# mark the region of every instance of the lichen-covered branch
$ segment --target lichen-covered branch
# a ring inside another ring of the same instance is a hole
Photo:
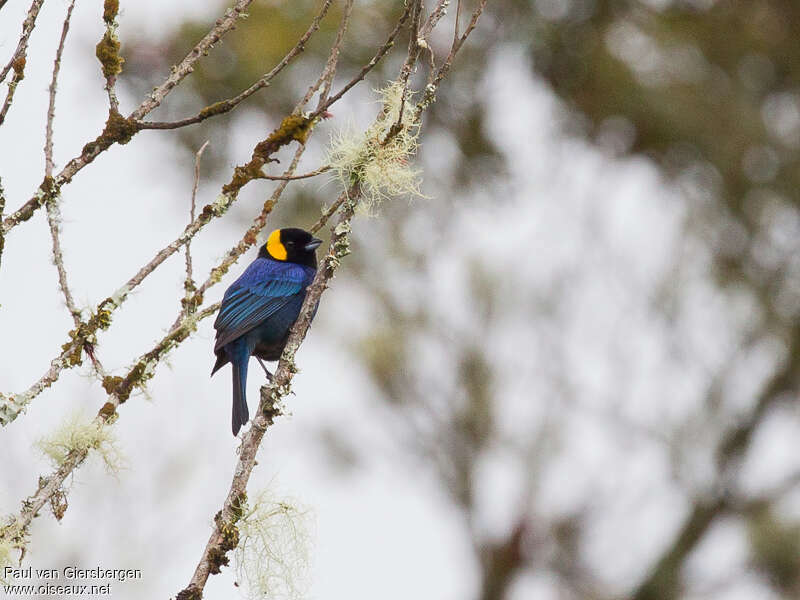
[[[262,387],[260,405],[250,428],[244,435],[233,479],[222,509],[215,517],[215,525],[198,565],[187,587],[178,594],[176,600],[187,600],[200,598],[209,575],[219,573],[221,567],[228,564],[226,553],[238,545],[238,531],[236,524],[241,517],[241,508],[245,501],[247,484],[256,462],[256,455],[266,430],[282,412],[281,401],[290,392],[292,379],[297,370],[295,363],[295,354],[304,340],[322,294],[333,277],[343,257],[349,253],[350,222],[353,216],[358,189],[352,188],[348,200],[344,205],[337,224],[332,230],[332,236],[328,251],[320,264],[315,278],[309,288],[298,318],[293,327],[271,384]]]
[[[115,91],[116,77],[121,73],[124,60],[119,53],[121,45],[117,35],[118,24],[117,19],[119,8],[119,0],[105,0],[103,13],[102,17],[105,25],[105,31],[103,36],[96,46],[96,55],[101,65],[106,84],[105,88],[108,94],[110,111],[119,113],[119,103]]]

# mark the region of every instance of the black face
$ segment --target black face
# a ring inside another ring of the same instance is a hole
[[[267,243],[261,249],[259,256],[313,267],[317,267],[316,249],[322,242],[308,232],[298,228],[284,228],[274,232],[270,235]]]

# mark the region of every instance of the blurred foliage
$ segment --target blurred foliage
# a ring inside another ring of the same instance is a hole
[[[748,521],[749,534],[751,546],[752,559],[756,568],[764,574],[772,584],[782,591],[788,597],[798,597],[800,593],[800,571],[797,567],[800,563],[800,523],[787,523],[785,519],[780,519],[769,506],[761,505],[754,510]]]
[[[750,282],[762,298],[765,310],[796,320],[800,297],[797,284],[800,267],[794,253],[800,226],[797,210],[800,199],[800,47],[795,43],[800,24],[800,4],[783,0],[650,1],[539,0],[526,5],[530,55],[536,73],[544,77],[558,94],[588,118],[585,134],[620,151],[646,152],[670,174],[690,185],[696,226],[712,248],[721,281],[731,283]]]

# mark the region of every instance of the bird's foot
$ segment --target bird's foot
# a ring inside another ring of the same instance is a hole
[[[264,371],[268,381],[271,383],[273,382],[273,377],[272,373],[267,369],[260,357],[256,357],[258,362],[261,366]]]

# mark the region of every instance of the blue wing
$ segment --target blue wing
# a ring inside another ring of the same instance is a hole
[[[217,331],[217,338],[215,344],[215,352],[227,344],[255,328],[290,304],[295,303],[304,296],[306,288],[314,277],[306,267],[289,263],[279,263],[265,259],[256,259],[228,289],[225,294],[214,326]]]

